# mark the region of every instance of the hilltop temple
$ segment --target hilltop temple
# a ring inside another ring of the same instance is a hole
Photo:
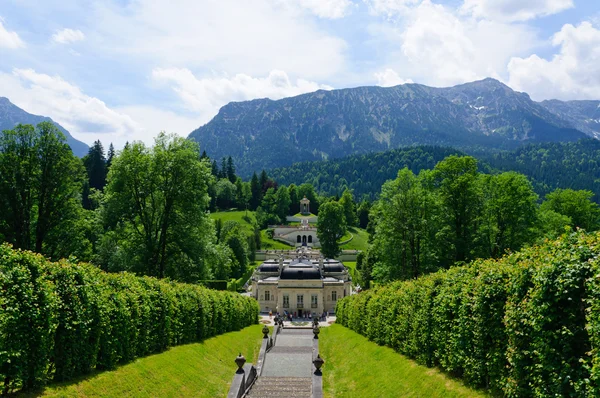
[[[317,234],[317,228],[309,224],[316,223],[318,218],[310,213],[310,200],[305,197],[300,201],[300,211],[301,217],[293,216],[287,216],[287,222],[300,222],[300,225],[270,225],[269,228],[273,229],[273,238],[296,247],[320,247],[320,243]]]

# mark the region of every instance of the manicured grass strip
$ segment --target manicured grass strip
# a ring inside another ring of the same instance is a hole
[[[368,233],[366,230],[359,228],[352,227],[347,230],[353,235],[353,239],[349,242],[341,246],[341,250],[359,250],[366,251],[368,247]],[[349,234],[342,239],[342,241],[349,238]]]
[[[335,324],[330,327],[322,328],[319,338],[319,345],[320,353],[325,361],[323,369],[323,383],[325,397],[348,398],[359,397],[363,398],[374,397],[426,397],[430,398],[477,397],[486,397],[485,393],[465,387],[460,381],[455,380],[435,369],[422,366],[387,347],[379,346],[353,331],[340,325]]]
[[[211,397],[225,397],[228,391],[236,369],[234,359],[240,352],[255,365],[262,338],[261,325],[254,325],[237,332],[232,332],[208,339],[202,342],[174,347],[163,353],[138,359],[113,371],[99,372],[75,382],[48,385],[41,395],[49,397]],[[39,396],[38,393],[20,396]]]

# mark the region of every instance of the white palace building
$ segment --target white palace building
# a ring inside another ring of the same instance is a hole
[[[297,259],[284,259],[282,255],[279,259],[267,260],[257,268],[251,279],[253,296],[258,300],[261,312],[284,313],[284,311],[295,313],[299,318],[308,313],[319,314],[325,312],[334,313],[337,300],[351,293],[351,278],[345,266],[339,261],[320,258],[311,260],[309,249],[299,249]]]

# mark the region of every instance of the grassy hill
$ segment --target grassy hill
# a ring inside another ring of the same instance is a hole
[[[97,373],[73,382],[50,385],[42,391],[18,395],[22,397],[42,396],[47,397],[203,397],[209,398],[226,396],[236,368],[234,358],[241,352],[249,362],[256,363],[262,335],[261,331],[262,325],[254,325],[237,332],[233,332],[211,338],[199,343],[174,347],[163,353],[142,358],[112,371]]]
[[[380,397],[422,397],[435,398],[486,397],[485,393],[466,387],[460,382],[435,369],[422,366],[389,348],[380,346],[351,330],[335,324],[330,327],[322,328],[319,340],[320,352],[325,361],[323,369],[323,378],[324,396],[329,398]]]
[[[342,238],[342,242],[343,241],[350,237],[350,233],[354,238],[349,242],[341,246],[341,250],[360,250],[365,251],[368,247],[368,232],[363,229],[355,227],[349,227],[346,235]]]
[[[255,212],[251,211],[224,211],[220,212],[211,213],[211,218],[216,219],[221,219],[223,223],[230,221],[237,221],[248,234],[253,234],[254,226],[256,223]],[[262,230],[261,235],[262,249],[271,250],[289,249],[291,246],[281,242],[273,240],[266,235],[266,230]]]

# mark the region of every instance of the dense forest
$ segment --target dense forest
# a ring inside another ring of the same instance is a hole
[[[355,155],[333,160],[297,163],[289,167],[274,169],[269,172],[273,179],[282,184],[309,182],[322,195],[340,195],[346,188],[351,189],[358,199],[366,195],[372,200],[377,197],[384,182],[395,178],[398,170],[406,167],[416,174],[421,170],[434,168],[435,164],[449,155],[466,153],[452,148],[431,146],[418,146],[362,155]],[[540,197],[557,188],[585,189],[592,191],[595,195],[594,200],[600,200],[600,142],[592,138],[570,143],[544,143],[528,145],[512,151],[492,151],[480,148],[470,149],[465,152],[480,160],[479,169],[487,172],[516,171],[525,175],[530,179],[536,192]]]
[[[209,159],[193,141],[160,133],[152,147],[136,141],[116,152],[111,145],[106,153],[98,140],[82,160],[72,154],[61,132],[49,122],[37,126],[21,125],[0,134],[0,203],[4,210],[0,216],[0,239],[19,249],[33,250],[55,260],[72,257],[93,263],[106,272],[125,271],[188,282],[237,279],[245,275],[257,249],[261,249],[261,233],[270,225],[286,223],[286,216],[299,213],[299,200],[306,196],[311,202],[311,211],[319,216],[319,236],[325,256],[334,257],[341,251],[337,243],[348,227],[362,227],[370,232],[370,249],[358,258],[358,274],[364,288],[373,280],[380,282],[411,278],[460,262],[480,258],[497,257],[533,243],[546,236],[558,236],[566,227],[596,230],[600,225],[598,205],[594,203],[600,143],[590,140],[567,144],[532,145],[512,152],[482,153],[485,162],[447,147],[416,147],[331,161],[299,164],[287,169],[256,173],[247,182],[238,177],[233,158]],[[234,220],[211,220],[209,213],[232,209],[253,211],[255,217],[244,217],[250,228]],[[312,178],[302,184],[302,177],[312,174]]]
[[[105,271],[114,272],[123,271],[193,283],[235,279],[245,275],[257,249],[261,248],[261,230],[269,225],[287,222],[285,216],[299,212],[299,200],[305,196],[311,200],[313,212],[317,213],[321,199],[310,184],[284,186],[278,184],[263,171],[244,182],[236,173],[234,161],[231,157],[218,161],[201,154],[197,143],[173,135],[159,134],[152,147],[136,140],[117,152],[111,144],[106,154],[102,142],[96,141],[83,159],[77,158],[70,149],[62,132],[51,122],[43,122],[36,126],[20,125],[0,133],[0,242],[10,243],[14,248],[34,251],[54,260],[73,258],[92,263]],[[238,221],[211,220],[209,213],[231,209],[254,210],[256,217],[249,234]],[[352,196],[347,201],[353,214],[355,205]]]

